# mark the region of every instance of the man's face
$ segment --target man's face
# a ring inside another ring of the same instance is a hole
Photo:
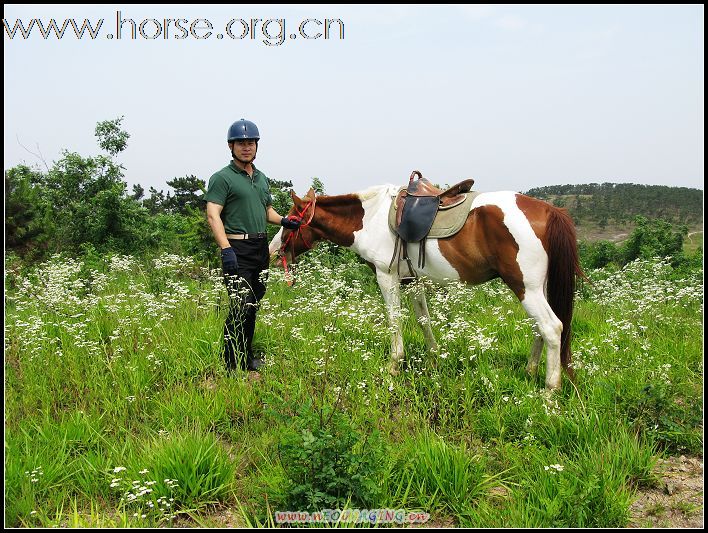
[[[256,141],[252,139],[240,139],[232,142],[232,152],[238,160],[244,163],[251,163],[255,159],[257,148]]]

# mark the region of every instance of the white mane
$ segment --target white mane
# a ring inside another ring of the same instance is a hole
[[[392,184],[386,184],[382,185],[378,185],[370,187],[362,191],[353,193],[362,200],[362,202],[373,199],[382,195],[386,195],[393,196],[397,193],[400,187]]]

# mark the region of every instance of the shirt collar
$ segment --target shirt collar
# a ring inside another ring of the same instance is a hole
[[[233,160],[231,160],[229,165],[231,169],[240,174],[242,174],[248,177],[248,173],[236,166]],[[253,176],[255,179],[256,174],[260,172],[252,162],[253,172]]]

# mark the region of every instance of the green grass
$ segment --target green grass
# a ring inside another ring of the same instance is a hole
[[[564,377],[562,389],[550,395],[544,389],[544,361],[536,378],[523,372],[532,341],[532,327],[512,293],[501,282],[428,291],[432,325],[440,344],[440,354],[430,354],[412,315],[402,320],[408,361],[398,377],[387,373],[390,341],[382,300],[368,268],[357,263],[329,266],[329,257],[315,251],[301,262],[296,286],[286,287],[277,269],[272,272],[257,324],[256,345],[268,362],[257,382],[225,371],[219,354],[227,300],[218,272],[209,272],[185,258],[162,256],[157,263],[110,256],[95,266],[62,257],[31,268],[6,265],[5,403],[5,522],[10,527],[141,527],[220,524],[219,515],[228,508],[242,525],[273,525],[280,507],[294,487],[308,487],[316,501],[326,501],[328,477],[298,470],[299,486],[291,478],[295,471],[282,455],[283,437],[290,434],[288,457],[314,457],[306,448],[317,442],[317,458],[338,450],[356,464],[368,464],[356,455],[375,444],[377,463],[336,486],[366,487],[366,494],[344,494],[344,508],[358,509],[352,502],[366,501],[370,508],[429,513],[432,523],[476,527],[624,527],[629,521],[629,506],[639,488],[654,485],[653,465],[661,454],[699,454],[702,449],[702,272],[675,273],[665,261],[638,261],[621,270],[590,271],[593,283],[580,286],[574,318],[573,354],[577,378],[575,387]],[[361,437],[344,447],[349,431]],[[317,407],[304,418],[302,406]],[[336,418],[315,418],[335,410]],[[340,520],[336,527],[356,525]]]

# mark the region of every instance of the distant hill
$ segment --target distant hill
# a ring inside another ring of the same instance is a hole
[[[650,185],[606,183],[592,183],[576,185],[561,185],[533,188],[528,190],[525,194],[547,201],[557,206],[566,208],[574,219],[580,239],[593,240],[603,239],[617,241],[623,240],[633,230],[635,217],[639,214],[651,219],[661,218],[675,224],[685,224],[693,234],[702,232],[703,220],[703,191],[699,189]]]

